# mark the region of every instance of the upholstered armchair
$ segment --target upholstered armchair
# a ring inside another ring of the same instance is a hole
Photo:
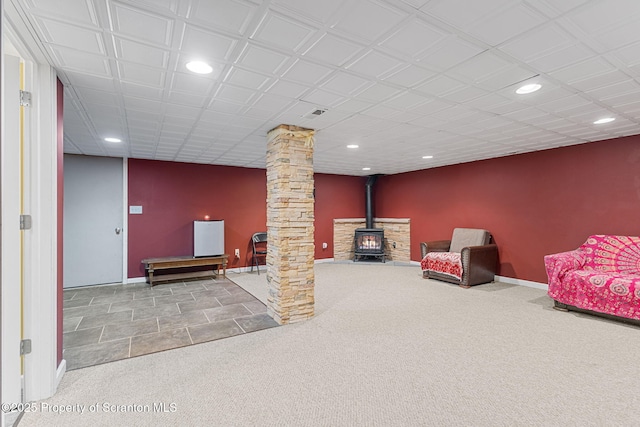
[[[454,228],[451,240],[430,241],[421,243],[421,253],[423,258],[421,264],[424,278],[435,279],[457,284],[464,288],[479,284],[493,282],[496,270],[498,258],[498,246],[491,242],[491,234],[486,230],[478,229]]]

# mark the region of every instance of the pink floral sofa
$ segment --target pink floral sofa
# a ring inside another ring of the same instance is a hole
[[[555,301],[555,308],[566,310],[573,309],[607,315],[625,319],[640,320],[640,237],[607,235],[592,235],[576,250],[545,256],[544,260],[549,282],[548,295]]]

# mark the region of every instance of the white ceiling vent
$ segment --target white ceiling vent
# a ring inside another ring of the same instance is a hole
[[[304,115],[303,117],[307,118],[311,118],[311,119],[321,115],[327,112],[327,109],[318,108]]]

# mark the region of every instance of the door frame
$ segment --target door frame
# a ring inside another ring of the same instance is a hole
[[[24,177],[25,181],[24,212],[32,216],[32,228],[24,231],[24,289],[23,293],[24,315],[24,337],[32,340],[32,352],[24,356],[24,398],[26,402],[44,399],[54,394],[66,369],[66,363],[63,358],[58,364],[58,349],[62,344],[58,334],[58,326],[62,319],[58,306],[58,291],[62,284],[57,281],[58,263],[57,252],[58,236],[57,232],[58,214],[57,206],[58,196],[57,186],[58,172],[58,133],[57,76],[23,21],[14,0],[5,0],[3,9],[2,36],[7,38],[23,60],[26,73],[24,89],[32,93],[31,105],[28,109],[25,132]]]

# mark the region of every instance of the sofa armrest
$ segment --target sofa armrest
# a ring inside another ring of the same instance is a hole
[[[461,260],[463,268],[463,276],[461,286],[467,287],[482,283],[492,282],[494,279],[498,261],[498,248],[496,244],[490,244],[486,245],[464,247],[461,252]]]
[[[427,253],[432,252],[445,252],[449,251],[451,240],[437,240],[439,241],[420,242],[421,252],[421,258],[425,257]]]
[[[574,270],[581,269],[585,262],[585,255],[583,251],[577,249],[575,250],[543,256],[550,287],[553,285],[558,285],[567,272]]]

